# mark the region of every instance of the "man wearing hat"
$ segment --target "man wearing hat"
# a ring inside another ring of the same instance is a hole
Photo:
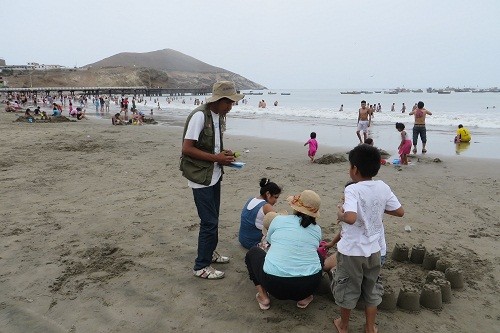
[[[223,150],[223,120],[232,107],[233,103],[242,99],[244,95],[237,93],[234,83],[229,81],[221,81],[214,84],[212,96],[206,100],[206,103],[198,107],[188,116],[184,129],[181,161],[180,166],[183,176],[188,179],[188,186],[192,188],[194,199],[200,220],[197,256],[193,270],[195,276],[206,279],[219,279],[224,277],[224,272],[215,269],[210,265],[214,263],[228,263],[230,258],[220,255],[215,251],[218,241],[218,227],[219,217],[221,182],[223,172],[222,165],[228,165],[235,160],[233,154],[230,150]]]

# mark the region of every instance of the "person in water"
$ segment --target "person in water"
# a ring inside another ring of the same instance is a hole
[[[457,134],[454,140],[455,143],[466,142],[470,142],[471,138],[471,136],[470,131],[461,124],[459,124],[458,127],[456,134],[457,132]]]

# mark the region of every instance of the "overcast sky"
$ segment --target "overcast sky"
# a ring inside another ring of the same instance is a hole
[[[380,0],[374,1],[338,0],[226,0],[148,0],[134,1],[112,0],[0,0],[2,16],[0,57],[5,59],[8,64],[24,64],[32,62],[70,66],[82,66],[122,52],[148,52],[168,48],[174,49],[212,65],[224,68],[270,88],[388,88],[399,87],[418,88],[450,86],[492,87],[500,85],[500,0]]]

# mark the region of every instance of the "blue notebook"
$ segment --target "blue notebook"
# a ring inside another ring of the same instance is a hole
[[[244,168],[242,167],[246,164],[243,162],[230,162],[232,163],[228,166],[231,167],[239,169]]]

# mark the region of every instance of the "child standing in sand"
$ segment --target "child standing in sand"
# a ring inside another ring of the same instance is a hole
[[[318,148],[318,143],[316,139],[316,133],[311,131],[310,138],[304,145],[304,146],[309,145],[308,155],[311,160],[312,163],[314,163],[314,159],[316,152]]]
[[[351,310],[354,309],[361,295],[366,305],[365,310],[366,323],[365,332],[377,332],[375,323],[377,307],[382,300],[380,294],[375,287],[381,269],[381,250],[380,241],[383,230],[382,219],[384,213],[400,217],[404,216],[404,210],[389,186],[380,180],[371,179],[377,175],[380,168],[380,152],[375,148],[365,144],[356,147],[350,151],[349,156],[350,167],[349,172],[351,178],[355,183],[348,186],[344,189],[345,200],[344,204],[338,208],[337,217],[341,224],[341,237],[337,244],[337,264],[332,285],[332,290],[336,304],[340,306],[341,317],[334,320],[334,324],[339,333],[347,332]]]
[[[401,142],[399,146],[398,146],[400,158],[400,163],[404,165],[408,165],[408,161],[407,156],[410,152],[411,150],[412,142],[410,138],[408,133],[405,130],[405,125],[402,123],[397,122],[395,126],[397,130],[401,133]]]

